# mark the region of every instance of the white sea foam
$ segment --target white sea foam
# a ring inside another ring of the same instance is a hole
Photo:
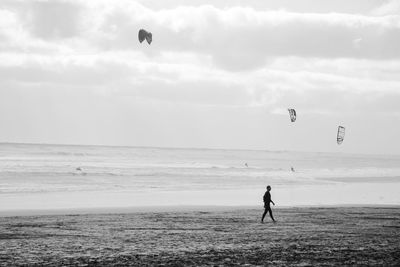
[[[345,200],[347,204],[400,204],[400,198],[393,192],[400,189],[400,156],[381,156],[316,153],[258,151],[194,149],[143,148],[121,147],[46,145],[0,144],[0,210],[13,209],[53,207],[121,206],[150,205],[210,205],[242,204],[246,205],[259,203],[266,184],[273,185],[273,195],[286,205],[307,204],[340,204]],[[332,200],[329,192],[340,195]],[[289,171],[292,165],[296,172]]]

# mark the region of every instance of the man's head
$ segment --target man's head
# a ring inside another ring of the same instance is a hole
[[[270,191],[271,190],[271,186],[269,185],[266,187],[267,191]]]

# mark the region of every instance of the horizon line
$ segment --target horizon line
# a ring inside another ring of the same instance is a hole
[[[353,155],[388,156],[400,156],[400,154],[396,154],[366,153],[345,152],[317,151],[309,151],[287,150],[273,150],[263,149],[229,148],[223,148],[201,147],[183,147],[161,146],[156,146],[122,145],[98,144],[71,144],[63,143],[65,144],[57,143],[45,143],[23,142],[4,142],[0,141],[0,145],[6,144],[13,145],[35,145],[58,146],[79,146],[98,147],[131,148],[137,148],[160,149],[165,149],[188,150],[217,150],[244,151],[265,152],[288,153],[314,153],[337,154]]]

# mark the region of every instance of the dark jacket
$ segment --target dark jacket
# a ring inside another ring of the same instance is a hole
[[[264,204],[266,205],[270,205],[271,199],[271,195],[269,191],[266,191],[263,197]]]

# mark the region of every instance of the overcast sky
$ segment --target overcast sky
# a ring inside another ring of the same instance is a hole
[[[109,0],[34,1],[0,0],[0,142],[16,142],[225,148],[373,153],[400,153],[400,1],[368,0],[281,0],[223,1],[153,0],[149,1]],[[153,33],[153,44],[138,43],[137,34],[141,27]],[[346,126],[346,138],[341,146],[336,145],[336,133],[338,125]],[[298,117],[296,123],[290,123],[288,107],[297,109]]]

